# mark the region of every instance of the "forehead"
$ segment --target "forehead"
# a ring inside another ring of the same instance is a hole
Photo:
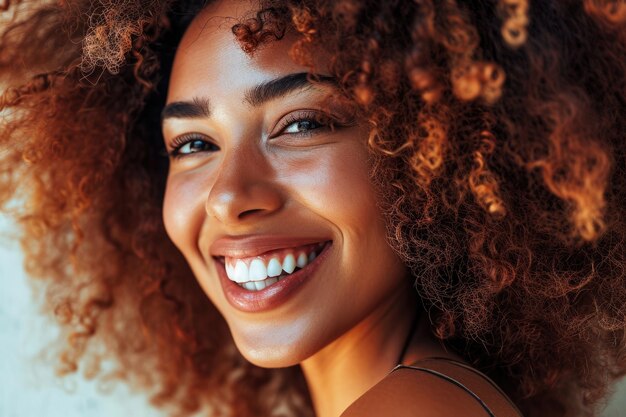
[[[209,95],[213,97],[245,90],[249,87],[279,76],[296,72],[306,72],[307,68],[295,64],[289,57],[289,51],[296,38],[295,34],[288,32],[280,41],[271,41],[261,46],[252,56],[244,52],[232,31],[234,25],[254,16],[259,8],[258,3],[246,1],[219,1],[209,5],[197,15],[187,30],[177,49],[168,90],[168,102],[187,99],[192,96]]]

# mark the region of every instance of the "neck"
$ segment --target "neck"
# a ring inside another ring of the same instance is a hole
[[[406,291],[399,291],[398,295],[379,307],[358,324],[323,349],[300,364],[307,382],[317,417],[337,417],[353,402],[388,374],[394,367],[406,340],[418,305],[417,296],[413,288],[408,285]],[[414,343],[409,345],[406,358],[415,354]]]

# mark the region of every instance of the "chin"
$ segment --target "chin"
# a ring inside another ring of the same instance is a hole
[[[275,346],[263,348],[256,347],[240,346],[237,343],[237,348],[246,360],[257,366],[265,368],[282,368],[297,365],[306,358],[301,358],[292,346]]]
[[[287,318],[288,314],[284,313],[277,317],[276,316],[243,320],[237,317],[228,316],[227,323],[236,347],[245,359],[257,366],[265,368],[280,368],[298,365],[321,350],[329,341],[324,333],[320,334],[319,329],[315,327],[314,322],[308,315],[303,314],[298,317]]]

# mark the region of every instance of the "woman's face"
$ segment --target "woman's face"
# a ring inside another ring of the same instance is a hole
[[[331,81],[313,86],[305,78],[307,68],[294,64],[287,55],[295,35],[263,46],[251,57],[242,51],[230,28],[253,7],[250,3],[221,1],[210,5],[196,17],[177,50],[162,124],[167,150],[177,155],[171,158],[164,203],[164,222],[169,236],[185,257],[204,290],[226,320],[239,349],[246,358],[259,366],[278,367],[298,364],[350,330],[406,288],[406,269],[385,241],[385,226],[376,203],[377,196],[368,176],[367,126],[363,123],[343,122],[329,128],[328,119],[345,119],[349,109],[323,104],[334,88]],[[323,67],[317,72],[327,75]]]

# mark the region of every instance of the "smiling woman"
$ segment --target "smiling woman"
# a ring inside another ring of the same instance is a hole
[[[239,352],[257,366],[276,368],[301,364],[319,416],[338,416],[347,406],[392,369],[415,304],[406,267],[385,240],[386,231],[369,173],[371,168],[367,150],[368,127],[364,122],[345,123],[352,107],[339,104],[338,91],[328,68],[321,67],[314,79],[308,75],[306,67],[291,60],[288,55],[299,36],[288,30],[280,41],[268,43],[250,57],[236,41],[222,15],[241,20],[252,6],[246,3],[220,2],[207,6],[191,23],[178,47],[170,77],[166,105],[162,114],[164,143],[171,157],[163,205],[163,220],[168,235],[186,259],[200,285],[226,321]],[[360,343],[372,346],[366,349],[356,348]]]
[[[67,343],[59,347],[59,374],[85,369],[89,375],[125,380],[151,393],[154,404],[183,417],[200,410],[211,416],[471,416],[526,417],[594,416],[611,383],[626,371],[626,217],[625,132],[626,108],[626,6],[621,2],[586,0],[528,2],[522,0],[448,1],[147,1],[74,0],[59,2],[8,2],[0,39],[0,80],[8,86],[0,98],[0,111],[9,116],[0,123],[0,205],[22,225],[27,271],[46,287],[46,309],[57,318]],[[118,366],[110,372],[98,371],[99,362],[113,358]]]

